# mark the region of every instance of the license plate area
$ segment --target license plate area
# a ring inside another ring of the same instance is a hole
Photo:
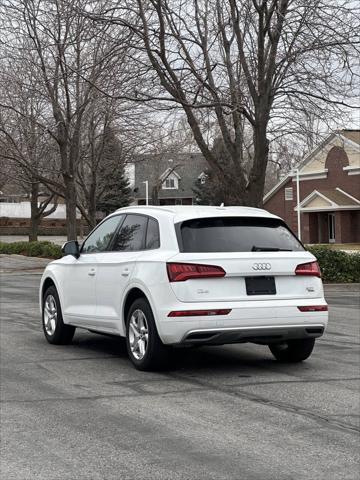
[[[276,295],[276,289],[275,280],[273,276],[257,276],[255,277],[245,277],[246,289],[247,295]]]

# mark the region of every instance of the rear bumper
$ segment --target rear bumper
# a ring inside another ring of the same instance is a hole
[[[183,345],[194,345],[198,344],[213,345],[236,343],[243,343],[248,342],[269,344],[283,341],[291,339],[308,338],[315,338],[321,336],[326,328],[323,324],[310,324],[306,325],[291,325],[285,326],[281,325],[265,326],[245,327],[213,329],[199,329],[191,330],[185,334],[181,342]]]
[[[324,297],[314,299],[304,299],[280,301],[254,301],[204,304],[199,302],[195,304],[175,303],[156,309],[156,322],[161,340],[166,344],[219,344],[249,342],[268,343],[288,339],[318,337],[324,333],[328,322],[328,311],[312,312],[300,312],[297,306],[320,305],[327,305]],[[167,316],[171,310],[188,310],[205,309],[210,307],[216,309],[231,309],[230,313],[226,315],[172,318]]]

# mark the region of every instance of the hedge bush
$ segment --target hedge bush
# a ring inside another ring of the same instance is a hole
[[[307,248],[317,259],[321,269],[323,281],[330,283],[353,283],[351,282],[360,283],[360,253],[349,253],[339,250],[334,250],[326,246],[312,246]]]
[[[4,242],[0,242],[0,254],[16,254],[28,256],[47,258],[56,259],[62,257],[61,247],[51,242],[45,241],[35,241],[31,242],[23,241],[8,243]]]

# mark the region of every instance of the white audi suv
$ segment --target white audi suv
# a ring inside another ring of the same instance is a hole
[[[143,371],[165,367],[171,346],[210,345],[251,342],[268,346],[277,360],[289,362],[299,362],[309,357],[314,347],[315,339],[323,334],[328,320],[328,308],[324,296],[319,266],[314,256],[309,253],[281,219],[261,209],[241,207],[174,206],[154,207],[137,206],[120,209],[103,220],[88,236],[81,246],[74,240],[63,245],[63,257],[50,263],[46,268],[42,277],[39,296],[45,337],[51,344],[63,344],[71,342],[76,326],[95,332],[126,337],[128,355],[135,367]]]

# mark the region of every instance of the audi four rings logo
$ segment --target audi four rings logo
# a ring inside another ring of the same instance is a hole
[[[257,271],[264,270],[271,270],[271,264],[269,263],[254,263],[252,267],[254,271],[255,270]]]

